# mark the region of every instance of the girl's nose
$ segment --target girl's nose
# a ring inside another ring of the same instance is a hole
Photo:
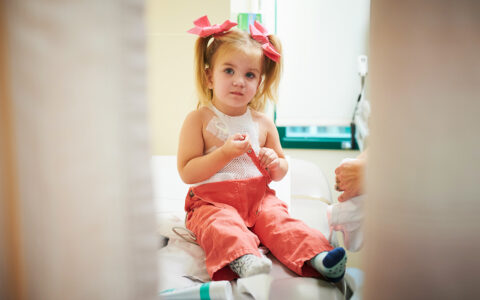
[[[237,77],[235,78],[234,78],[233,82],[233,86],[238,87],[243,87],[244,85],[244,81],[242,77]]]

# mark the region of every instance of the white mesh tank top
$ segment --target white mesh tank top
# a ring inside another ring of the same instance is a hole
[[[217,126],[222,126],[228,134],[228,136],[238,133],[244,133],[248,134],[252,148],[257,156],[259,152],[259,134],[258,123],[254,122],[252,118],[250,109],[248,106],[245,114],[238,116],[229,116],[224,114],[215,107],[214,105],[208,106],[215,114],[218,119]],[[196,186],[207,183],[220,181],[244,179],[262,176],[262,175],[249,156],[245,153],[240,156],[236,157],[210,178],[201,182],[194,184]],[[215,150],[215,147],[206,151],[209,152]],[[225,134],[225,140],[228,138]]]

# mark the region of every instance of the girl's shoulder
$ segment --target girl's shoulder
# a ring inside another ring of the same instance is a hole
[[[273,121],[269,116],[264,113],[251,109],[251,115],[253,120],[264,126],[268,128],[269,127],[275,126]]]
[[[200,107],[199,107],[196,111],[201,114],[204,115],[210,115],[215,113],[207,106],[202,106]]]
[[[192,111],[187,115],[186,119],[193,120],[200,122],[202,122],[211,118],[214,113],[207,107],[204,106]]]
[[[250,109],[251,115],[253,119],[260,120],[265,120],[263,119],[267,118],[266,114],[258,111],[251,108]]]

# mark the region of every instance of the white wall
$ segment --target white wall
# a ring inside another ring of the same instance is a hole
[[[305,0],[299,1],[277,0],[277,34],[282,42],[282,47],[284,62],[284,72],[280,86],[279,101],[277,108],[277,123],[281,126],[308,126],[315,125],[322,126],[337,125],[344,126],[350,124],[356,102],[361,86],[357,60],[359,55],[368,55],[369,9],[370,0]]]

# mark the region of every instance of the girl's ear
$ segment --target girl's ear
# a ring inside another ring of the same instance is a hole
[[[205,70],[207,82],[207,86],[209,89],[213,89],[213,76],[212,71],[210,67],[206,68]]]

